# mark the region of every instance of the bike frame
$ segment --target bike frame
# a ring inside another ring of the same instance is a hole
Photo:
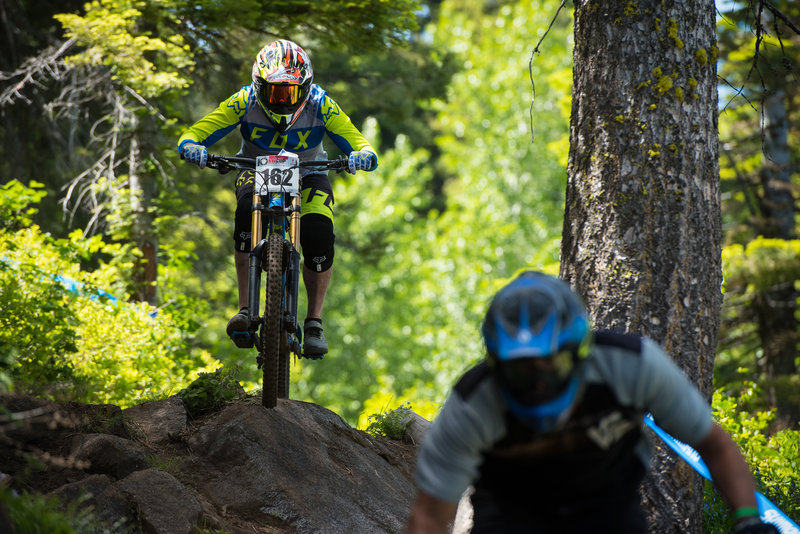
[[[275,407],[279,398],[289,398],[289,356],[291,352],[302,358],[302,330],[298,324],[299,283],[301,275],[299,246],[300,240],[301,192],[298,179],[294,182],[291,195],[282,188],[285,170],[273,170],[273,175],[269,177],[273,186],[265,193],[258,187],[265,184],[268,176],[259,174],[257,158],[228,157],[209,154],[207,165],[223,174],[235,169],[253,170],[255,183],[251,219],[251,249],[249,259],[248,288],[248,331],[235,334],[250,337],[234,339],[238,346],[243,339],[258,350],[257,364],[263,372],[262,404],[269,409]],[[299,167],[317,167],[321,170],[344,170],[348,164],[345,157],[333,160],[298,162],[292,167],[299,174]],[[266,271],[266,281],[264,314],[260,313],[262,277]]]
[[[302,332],[298,327],[298,319],[300,264],[299,244],[301,207],[299,195],[291,197],[290,204],[286,205],[286,193],[269,193],[265,196],[254,194],[251,221],[251,249],[249,261],[248,300],[249,319],[251,324],[258,324],[260,320],[260,287],[262,268],[262,259],[268,236],[272,234],[278,234],[284,238],[288,257],[288,269],[283,271],[282,284],[284,297],[282,319],[283,329],[289,337],[284,342],[296,355],[301,356]],[[266,217],[266,233],[263,230]],[[257,347],[260,339],[257,335],[256,343]]]

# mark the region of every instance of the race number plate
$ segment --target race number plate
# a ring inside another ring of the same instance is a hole
[[[289,193],[293,196],[299,196],[300,189],[299,157],[292,153],[278,155],[258,156],[256,160],[255,193],[262,196],[273,192],[282,193]]]

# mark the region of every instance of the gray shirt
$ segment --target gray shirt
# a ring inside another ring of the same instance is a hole
[[[712,424],[710,406],[677,366],[653,340],[643,338],[639,352],[620,346],[595,344],[582,369],[585,384],[601,384],[610,388],[619,404],[643,413],[650,412],[658,424],[674,437],[694,446],[709,434]],[[466,488],[476,480],[485,454],[507,434],[506,406],[501,392],[493,379],[482,380],[466,397],[454,390],[445,403],[440,413],[424,437],[417,459],[415,481],[420,490],[445,501],[457,502]],[[605,440],[613,440],[616,431],[626,431],[624,421],[609,420],[602,428],[590,429],[587,433],[603,449]],[[635,453],[645,466],[649,463],[650,453],[646,439],[642,438],[636,446]]]

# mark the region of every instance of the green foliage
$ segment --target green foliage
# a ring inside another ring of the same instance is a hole
[[[775,88],[796,85],[792,75],[799,67],[797,50],[800,45],[800,38],[789,25],[796,25],[800,15],[800,9],[793,0],[777,0],[771,4],[779,10],[783,17],[766,16],[759,21],[762,25],[759,32],[755,31],[756,13],[745,4],[733,2],[724,5],[717,23],[719,41],[720,75],[724,77],[726,84],[721,84],[724,88],[728,84],[743,91],[735,96],[723,93],[723,97],[730,97],[740,105],[745,104],[743,96],[757,102],[761,91],[770,91]],[[759,54],[754,57],[757,40],[759,40]],[[752,120],[758,120],[757,113],[753,113]],[[753,73],[754,67],[759,72]]]
[[[183,400],[189,415],[196,418],[216,410],[226,403],[241,397],[245,393],[238,380],[239,369],[235,367],[228,368],[220,367],[212,372],[202,372],[189,386],[177,393]]]
[[[219,35],[225,30],[231,33],[254,35],[273,38],[277,36],[298,40],[303,35],[321,41],[326,46],[345,48],[351,52],[370,51],[402,45],[407,32],[417,30],[417,19],[415,13],[421,5],[417,0],[255,0],[196,0],[190,3],[182,2],[178,12],[191,22],[189,30],[197,31],[202,36],[209,32]]]
[[[408,399],[418,406],[439,406],[456,377],[484,354],[478,328],[496,281],[526,266],[552,270],[557,265],[563,212],[565,140],[569,125],[559,106],[568,93],[570,75],[569,18],[559,20],[533,64],[538,93],[535,114],[536,142],[531,142],[528,113],[530,84],[528,73],[532,28],[547,28],[558,4],[515,2],[475,14],[445,1],[437,24],[426,29],[436,47],[454,55],[464,70],[456,74],[435,107],[436,117],[431,125],[437,144],[429,150],[418,147],[415,139],[401,135],[381,155],[378,170],[335,179],[337,251],[333,279],[326,302],[325,326],[332,352],[321,362],[302,362],[292,387],[298,396],[323,404],[353,423],[368,406],[384,405],[386,398]],[[382,130],[374,121],[366,121],[363,131],[379,147]],[[506,54],[485,53],[501,46]]]
[[[104,524],[97,516],[92,508],[84,505],[80,499],[66,507],[60,505],[58,499],[33,493],[23,492],[19,494],[14,493],[8,488],[0,488],[0,506],[5,508],[17,534],[57,534],[124,533],[128,530],[115,525],[109,526]]]
[[[334,47],[314,46],[310,50],[315,72],[315,81],[322,85],[356,124],[362,124],[371,117],[379,120],[381,132],[381,144],[376,146],[381,152],[392,148],[398,135],[404,135],[417,149],[434,150],[437,132],[430,127],[437,115],[432,103],[443,98],[452,75],[459,67],[452,52],[446,49],[442,43],[415,40],[401,47],[394,48],[389,55],[383,50],[367,54],[363,51],[353,54],[338,46]]]
[[[140,147],[159,144],[169,125],[143,119],[141,114],[176,116],[176,104],[192,112],[215,104],[230,91],[217,84],[238,68],[244,81],[253,56],[265,39],[278,36],[296,39],[320,57],[319,80],[347,100],[353,93],[353,116],[379,113],[389,135],[382,144],[377,126],[371,127],[373,143],[383,147],[379,172],[334,181],[337,199],[337,264],[326,308],[326,333],[336,351],[322,362],[302,362],[293,369],[293,394],[329,406],[353,422],[365,409],[389,397],[413,401],[427,416],[432,415],[456,375],[483,353],[477,327],[493,281],[525,265],[549,268],[557,263],[567,119],[560,111],[569,94],[569,19],[561,17],[533,64],[537,84],[536,143],[529,143],[527,99],[511,95],[530,93],[527,64],[531,45],[530,28],[546,28],[557,4],[520,2],[467,12],[457,3],[429,6],[444,18],[416,34],[418,2],[338,1],[308,3],[218,0],[184,3],[167,0],[106,0],[87,4],[83,12],[58,18],[81,45],[71,62],[113,72],[123,103],[135,104],[123,84],[144,95],[166,92],[137,112]],[[224,322],[234,310],[235,288],[229,242],[232,199],[227,179],[183,165],[175,168],[143,156],[145,187],[153,193],[146,211],[160,240],[159,295],[165,303],[156,320],[166,317],[187,337],[164,344],[195,355],[205,346],[228,364],[241,364],[246,383],[258,382],[251,352],[234,349],[224,334]],[[126,246],[115,256],[98,249],[70,261],[70,276],[126,299],[136,251]],[[90,192],[107,201],[104,227],[127,241],[134,234],[124,168],[98,182]],[[79,338],[80,347],[97,351],[111,336],[101,330]],[[182,79],[193,67],[196,85],[184,103],[175,101]],[[121,380],[118,385],[140,391],[149,398],[159,393],[152,387]],[[135,339],[134,353],[141,349],[142,336],[127,331],[117,339]],[[168,189],[153,176],[161,172],[176,179]],[[500,38],[507,53],[487,55],[482,50],[493,49]],[[463,65],[468,71],[446,85],[455,67]],[[348,48],[347,65],[338,69],[337,54]],[[94,158],[96,149],[85,144],[79,155]],[[347,70],[367,75],[347,84]],[[94,322],[102,317],[102,309],[88,307]],[[385,51],[386,58],[375,63],[374,51]],[[61,233],[61,225],[52,220],[49,230]],[[105,107],[100,98],[86,112]],[[63,184],[53,182],[48,189],[58,191]],[[115,264],[97,263],[98,255]],[[85,241],[74,238],[68,249]],[[173,191],[185,202],[174,203]]]
[[[5,369],[0,368],[8,386],[8,376],[24,391],[32,384],[58,385],[72,383],[81,388],[83,382],[76,374],[72,357],[77,351],[77,327],[80,322],[73,304],[77,298],[54,279],[53,265],[47,262],[53,259],[46,248],[37,243],[38,228],[33,227],[10,232],[0,230],[0,351]],[[22,185],[15,181],[17,186],[4,188],[0,195],[0,206],[8,205],[10,196]],[[21,221],[27,220],[27,215],[23,214]],[[15,226],[11,218],[9,226]]]
[[[12,378],[11,374],[14,363],[17,357],[16,352],[9,347],[0,344],[0,393],[7,393],[10,389],[12,385]]]
[[[723,206],[724,241],[728,243],[745,243],[761,234],[775,236],[767,231],[775,223],[769,219],[776,216],[775,193],[781,195],[800,186],[800,175],[795,164],[789,162],[798,160],[800,143],[800,118],[796,103],[800,95],[800,86],[796,80],[796,73],[800,67],[800,38],[789,25],[797,27],[800,16],[799,4],[792,0],[778,0],[770,4],[782,13],[782,18],[771,15],[756,18],[756,12],[745,4],[734,2],[724,4],[717,22],[720,86],[720,104],[724,109],[719,118],[720,146],[720,169]],[[767,140],[783,127],[787,128],[787,139],[775,148],[788,154],[770,154]],[[787,117],[785,125],[771,124],[769,107],[776,105],[783,106]],[[778,173],[791,183],[775,184],[772,178]],[[757,20],[762,26],[755,28]]]
[[[101,295],[98,288],[114,291],[126,285],[133,262],[127,247],[106,244],[98,237],[84,239],[79,231],[66,239],[56,239],[42,232],[37,225],[14,231],[0,229],[0,353],[9,368],[0,368],[0,374],[10,375],[15,391],[65,399],[96,403],[115,403],[125,407],[141,399],[167,394],[169,390],[189,381],[213,361],[207,352],[192,346],[188,322],[177,322],[168,310],[160,310],[157,314],[145,304],[124,303]],[[0,207],[12,202],[8,196],[17,186],[0,190]],[[98,261],[98,267],[91,271],[81,269],[81,260]],[[59,277],[75,281],[77,285],[68,290]],[[105,255],[110,261],[101,261]]]
[[[11,231],[30,226],[33,222],[32,217],[37,211],[35,205],[47,194],[41,190],[43,184],[32,180],[27,187],[16,180],[11,180],[2,186],[0,195],[0,223],[4,229]]]
[[[759,403],[759,397],[764,395],[754,383],[748,383],[744,389],[735,396],[730,396],[720,390],[715,391],[712,402],[715,419],[740,447],[756,478],[757,489],[761,492],[794,521],[800,520],[800,430],[783,430],[770,436],[765,431],[774,417],[774,411],[753,410],[753,406]],[[726,504],[709,483],[706,487],[704,519],[707,533],[713,534],[730,532],[731,524]]]
[[[151,310],[146,303],[132,303],[125,305],[104,305],[98,301],[89,299],[84,305],[82,312],[84,325],[76,359],[81,364],[82,373],[92,378],[96,386],[103,385],[102,391],[84,393],[82,397],[95,402],[113,402],[126,407],[142,399],[167,395],[182,383],[195,376],[198,370],[214,364],[211,358],[203,352],[192,351],[187,344],[186,333],[177,327],[169,313],[161,311],[155,318],[150,315]]]
[[[66,534],[75,534],[75,529],[69,524],[70,518],[59,510],[57,499],[47,498],[41,495],[24,493],[18,496],[14,496],[9,489],[2,489],[0,493],[0,498],[8,510],[10,519],[20,534],[37,534],[41,533]]]
[[[784,287],[797,287],[800,280],[800,240],[768,239],[759,236],[746,245],[732,244],[722,249],[725,299],[722,314],[722,323],[719,352],[715,365],[715,382],[717,386],[732,389],[742,388],[742,380],[758,380],[761,386],[766,385],[767,377],[761,374],[758,363],[763,354],[762,340],[759,331],[759,318],[754,309],[754,302],[759,301],[763,302],[771,290]],[[778,395],[800,405],[798,393],[799,376],[778,377]]]
[[[397,404],[410,406],[413,399],[416,413],[427,420],[433,420],[441,407],[438,399],[431,399],[429,395],[420,394],[420,391],[425,392],[425,388],[412,387],[404,390],[402,396],[397,396],[393,393],[392,380],[391,376],[382,375],[377,377],[377,389],[373,395],[363,403],[362,410],[355,427],[365,430],[371,423],[374,414],[385,411],[386,407]]]
[[[776,406],[776,426],[795,424],[800,410],[800,361],[797,357],[800,324],[797,313],[800,284],[800,242],[790,239],[797,236],[797,205],[792,193],[800,186],[800,174],[796,165],[800,135],[797,101],[800,87],[794,78],[799,65],[800,37],[791,28],[800,18],[800,7],[792,0],[776,0],[765,17],[742,4],[732,3],[723,6],[717,25],[719,54],[720,102],[725,108],[719,119],[720,147],[720,168],[725,248],[723,252],[725,290],[718,356],[714,367],[715,383],[732,393],[744,389],[746,381],[753,380],[769,394],[758,400],[758,409],[767,409],[771,401]]]
[[[222,529],[208,528],[196,526],[195,531],[199,534],[230,534],[230,532]]]
[[[370,422],[365,431],[370,434],[395,440],[402,440],[407,426],[413,414],[410,403],[406,403],[392,410],[386,410],[381,413],[372,414],[369,417]]]
[[[183,466],[185,465],[185,458],[172,456],[163,456],[154,454],[147,456],[147,462],[150,467],[155,468],[175,476],[179,475]]]
[[[76,65],[104,66],[111,69],[115,79],[146,97],[156,96],[166,91],[188,87],[189,82],[181,70],[191,67],[193,63],[189,49],[179,31],[175,8],[183,2],[163,0],[147,2],[140,0],[102,0],[86,4],[86,15],[62,14],[54,16],[64,26],[66,37],[75,39],[79,45],[86,47],[83,51],[70,57],[68,61]],[[149,4],[158,10],[160,31],[156,37],[152,32],[142,27],[142,12]]]
[[[800,240],[767,239],[762,237],[757,237],[745,246],[734,244],[723,248],[723,254],[724,270],[726,274],[725,281],[726,290],[733,288],[740,290],[744,288],[744,293],[751,296],[755,293],[763,293],[772,288],[794,283],[800,279]]]

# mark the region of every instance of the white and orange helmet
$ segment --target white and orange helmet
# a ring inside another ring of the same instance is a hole
[[[284,132],[295,122],[302,112],[309,95],[313,78],[313,69],[308,54],[296,43],[286,40],[277,40],[269,43],[263,47],[257,56],[252,69],[252,80],[257,99],[269,119],[278,131]]]

